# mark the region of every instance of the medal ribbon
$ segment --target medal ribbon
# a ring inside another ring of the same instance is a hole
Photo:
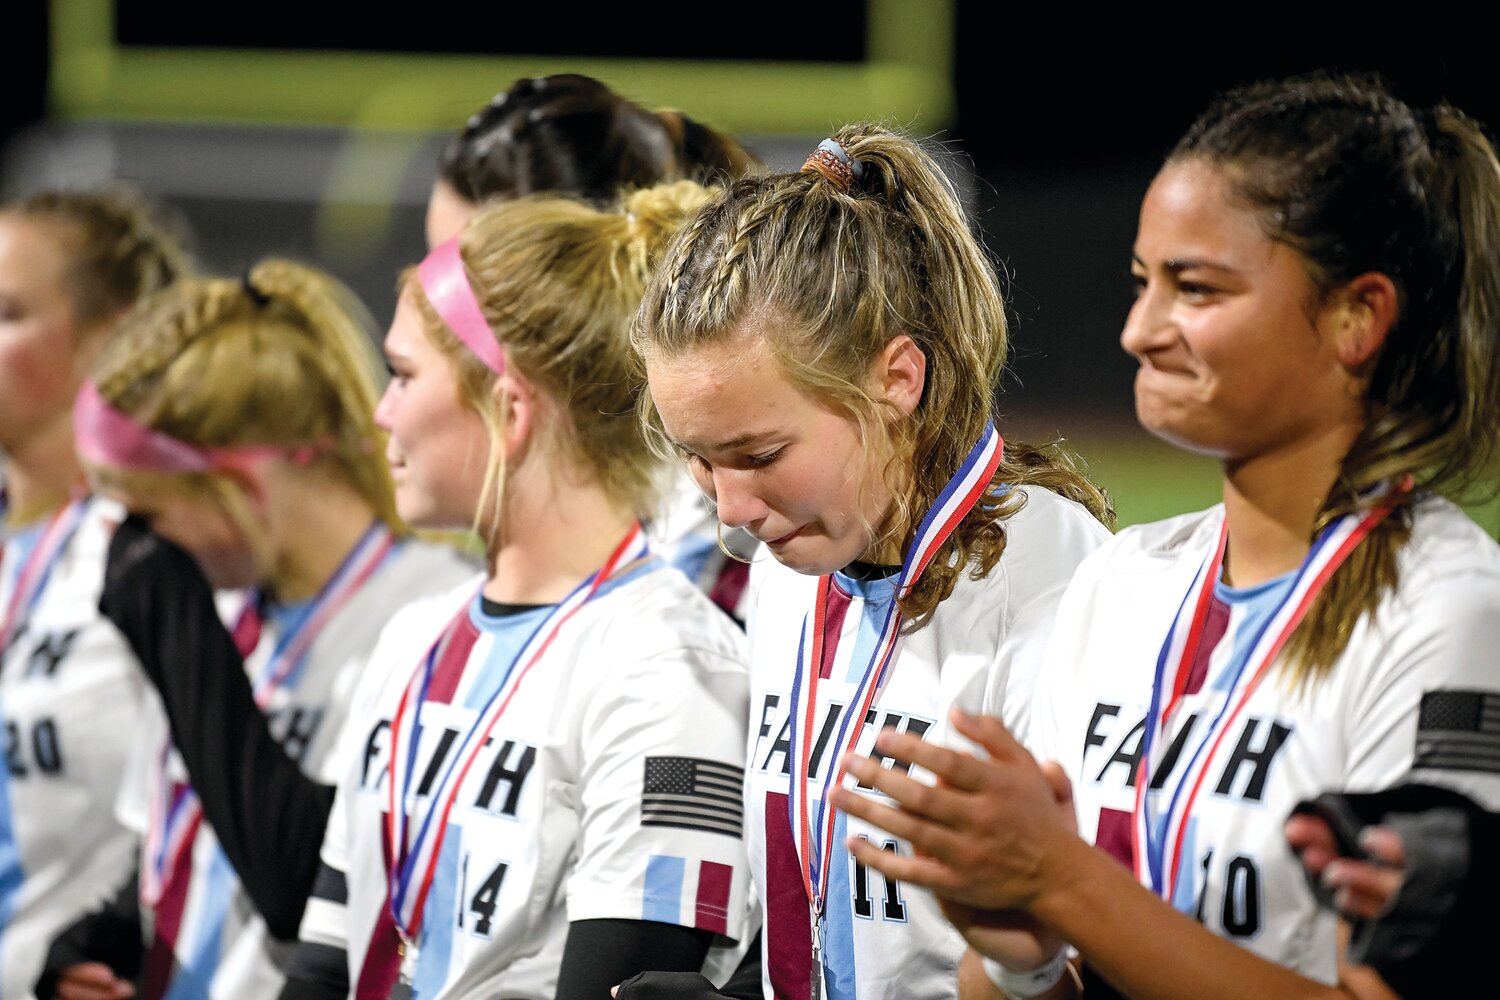
[[[395,535],[379,521],[368,529],[315,597],[311,611],[300,627],[281,639],[253,686],[254,701],[264,712],[274,696],[295,675],[324,627],[339,613],[381,565],[396,543]],[[191,844],[202,819],[201,804],[190,785],[167,779],[167,762],[173,745],[169,735],[162,748],[144,845],[146,864],[142,867],[141,894],[147,905],[156,906],[183,850]],[[237,651],[243,659],[249,659],[259,641],[261,616],[259,595],[251,593],[231,630]]]
[[[54,513],[44,528],[39,539],[17,572],[16,582],[5,611],[5,617],[0,623],[0,655],[6,650],[18,626],[31,612],[41,595],[57,562],[81,524],[88,506],[88,498],[81,498],[71,502]]]
[[[254,687],[256,704],[264,710],[273,696],[299,668],[313,643],[327,624],[362,587],[381,565],[396,543],[393,533],[384,523],[377,522],[366,533],[346,557],[322,590],[305,622],[277,648],[263,670]]]
[[[1166,781],[1161,790],[1168,797],[1165,812],[1156,815],[1147,797],[1154,768],[1153,750],[1166,741],[1166,732],[1181,705],[1206,623],[1216,581],[1220,580],[1227,546],[1227,524],[1221,523],[1213,551],[1202,565],[1187,592],[1158,655],[1137,776],[1132,824],[1133,853],[1137,877],[1170,903],[1174,897],[1182,845],[1198,794],[1224,737],[1268,673],[1277,656],[1331,576],[1359,544],[1408,495],[1409,485],[1404,483],[1378,497],[1371,508],[1335,519],[1318,533],[1282,601],[1251,641],[1250,651],[1228,686],[1222,703],[1175,779]]]
[[[897,647],[903,619],[897,601],[911,591],[934,556],[989,486],[1003,455],[1003,440],[990,424],[922,519],[906,555],[870,661],[865,667],[849,705],[842,711],[834,744],[838,762],[854,746],[864,719],[885,683]],[[834,815],[827,805],[828,792],[846,775],[842,763],[836,763],[818,786],[818,806],[814,818],[808,793],[809,765],[817,707],[817,690],[823,658],[824,632],[831,574],[818,579],[813,609],[803,623],[790,711],[793,722],[789,752],[795,766],[788,799],[789,817],[806,895],[816,924],[823,914],[832,846]]]
[[[189,783],[170,780],[168,766],[173,745],[170,735],[162,743],[149,794],[147,830],[142,842],[143,861],[140,871],[140,896],[144,905],[154,910],[162,904],[185,851],[195,838],[202,816],[200,804]],[[232,641],[241,658],[248,659],[258,643],[262,626],[262,618],[258,594],[249,591],[231,629]],[[190,877],[190,869],[182,870]]]
[[[406,686],[393,719],[388,777],[387,830],[391,847],[390,902],[393,920],[406,941],[415,941],[446,834],[450,812],[466,776],[490,734],[523,683],[563,627],[620,570],[647,555],[648,546],[640,525],[634,524],[600,569],[580,583],[540,624],[507,667],[503,680],[479,712],[423,807],[413,802],[412,811],[418,815],[409,821],[406,808],[422,730],[421,713],[441,648],[469,612],[467,603],[429,649]]]

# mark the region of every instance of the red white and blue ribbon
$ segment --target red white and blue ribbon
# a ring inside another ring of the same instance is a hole
[[[254,685],[256,704],[264,710],[276,692],[295,676],[312,645],[325,627],[378,569],[396,544],[395,536],[387,526],[378,522],[370,528],[350,552],[323,588],[306,620],[292,635],[283,640],[264,667]]]
[[[889,676],[895,660],[903,618],[897,602],[915,586],[928,564],[989,486],[1003,457],[1003,441],[991,424],[939,494],[921,522],[904,557],[894,597],[890,602],[877,640],[852,697],[839,717],[833,766],[816,787],[816,796],[809,795],[809,760],[813,745],[827,608],[832,576],[819,577],[813,609],[804,620],[789,714],[793,723],[789,751],[794,766],[788,801],[789,816],[805,889],[814,922],[822,920],[833,843],[834,811],[827,806],[828,794],[846,775],[841,759],[854,745],[861,730],[859,721],[865,719]]]
[[[151,819],[142,848],[146,862],[140,871],[140,892],[142,903],[153,909],[164,899],[167,885],[184,851],[196,836],[201,820],[201,808],[190,785],[167,778],[169,743],[159,756],[152,789]]]
[[[40,597],[57,562],[83,521],[88,505],[88,498],[78,498],[55,512],[44,527],[40,537],[17,571],[16,580],[5,609],[5,616],[0,621],[0,654],[7,649],[18,627],[30,614]]]
[[[184,881],[176,890],[176,898],[186,899],[186,880],[190,878],[191,868],[183,864],[183,855],[196,837],[202,818],[201,805],[190,784],[171,778],[169,764],[174,745],[169,735],[161,744],[148,793],[147,827],[142,843],[142,861],[139,874],[139,890],[142,903],[148,908],[159,911],[165,900],[174,877]],[[258,643],[263,624],[259,596],[255,591],[244,591],[245,599],[231,628],[233,642],[242,660],[248,659]]]
[[[1227,684],[1223,684],[1224,697],[1199,737],[1175,759],[1186,760],[1164,779],[1154,773],[1159,762],[1157,749],[1169,745],[1168,735],[1181,707],[1211,607],[1215,583],[1220,579],[1227,547],[1227,524],[1221,523],[1214,548],[1200,568],[1185,596],[1158,655],[1136,782],[1132,832],[1136,877],[1167,901],[1174,901],[1184,840],[1197,798],[1226,733],[1230,731],[1326,582],[1366,536],[1399,504],[1410,488],[1405,483],[1380,495],[1368,509],[1336,518],[1318,533],[1277,609],[1269,616],[1249,644],[1249,652]],[[1150,790],[1153,779],[1161,788]]]
[[[302,625],[281,639],[252,686],[256,705],[265,711],[276,693],[298,675],[311,647],[326,626],[365,585],[397,543],[389,527],[377,522],[368,529],[321,589]],[[151,794],[148,825],[143,844],[145,862],[142,866],[140,891],[144,903],[154,907],[160,902],[183,850],[190,846],[202,821],[201,803],[190,786],[167,777],[172,743],[169,735],[162,748]],[[241,657],[247,660],[254,650],[260,633],[260,599],[252,592],[231,630]]]
[[[602,567],[583,581],[546,616],[507,667],[500,684],[481,709],[424,803],[409,799],[422,730],[421,714],[443,643],[468,614],[468,604],[433,643],[407,683],[392,723],[386,823],[391,851],[390,900],[392,918],[405,941],[416,941],[443,844],[453,804],[474,761],[520,688],[565,624],[619,572],[647,555],[649,546],[639,523],[634,524]]]

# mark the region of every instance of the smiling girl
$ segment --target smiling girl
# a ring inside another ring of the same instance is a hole
[[[1108,537],[1104,497],[1076,473],[1031,448],[1001,442],[993,424],[993,392],[1006,356],[1006,322],[996,274],[938,166],[913,142],[875,126],[856,124],[821,144],[800,172],[737,182],[707,205],[685,229],[653,277],[634,332],[650,383],[646,418],[685,459],[725,525],[746,529],[775,557],[754,564],[751,583],[752,723],[746,794],[752,872],[765,910],[762,950],[735,980],[756,997],[951,997],[962,943],[929,896],[851,862],[845,838],[869,838],[876,851],[907,855],[911,846],[833,811],[827,793],[843,780],[843,753],[869,754],[876,733],[888,728],[939,742],[947,737],[946,708],[960,699],[1022,725],[1054,606],[1075,564]],[[621,998],[685,987],[657,979],[622,987]]]
[[[757,169],[760,161],[734,138],[675,111],[645,109],[592,77],[571,73],[519,79],[473,115],[442,149],[426,215],[426,232],[429,249],[455,236],[486,203],[544,193],[567,195],[601,207],[611,204],[619,193],[683,178],[706,182],[733,179]],[[754,543],[736,532],[722,539],[711,511],[685,474],[672,478],[659,507],[644,524],[654,549],[707,593],[724,610],[742,621],[747,571],[742,560]]]
[[[882,751],[937,772],[947,787],[929,790],[856,762],[852,771],[899,801],[902,812],[845,792],[839,804],[920,844],[927,857],[889,861],[860,846],[856,855],[884,872],[935,888],[978,949],[997,961],[990,976],[1007,996],[1074,996],[1063,950],[1049,963],[1015,953],[993,927],[1027,913],[1078,949],[1090,997],[1337,997],[1368,986],[1366,970],[1340,970],[1335,917],[1320,909],[1284,839],[1283,822],[1296,803],[1326,789],[1378,790],[1408,779],[1459,787],[1492,804],[1500,797],[1500,746],[1486,718],[1500,697],[1492,653],[1500,639],[1500,547],[1447,498],[1489,474],[1500,424],[1497,306],[1500,302],[1500,164],[1477,124],[1450,106],[1415,111],[1370,78],[1316,77],[1248,86],[1216,101],[1179,143],[1145,195],[1131,261],[1137,292],[1121,341],[1138,362],[1137,413],[1148,430],[1223,463],[1224,502],[1210,510],[1128,530],[1083,564],[1062,602],[1033,719],[1031,744],[1071,779],[1038,766],[994,720],[963,720],[959,729],[988,749],[992,762],[890,739]]]
[[[475,528],[487,546],[486,578],[405,610],[387,629],[357,711],[362,722],[323,845],[324,868],[303,925],[298,967],[284,997],[504,997],[603,1000],[610,985],[645,969],[698,969],[715,940],[744,934],[745,886],[740,796],[746,712],[743,635],[693,584],[649,551],[638,519],[653,507],[659,474],[637,422],[627,329],[651,264],[674,229],[706,197],[702,187],[686,182],[638,192],[608,212],[563,199],[525,199],[489,207],[408,275],[384,346],[394,375],[375,415],[390,436],[387,452],[401,512],[419,526]]]

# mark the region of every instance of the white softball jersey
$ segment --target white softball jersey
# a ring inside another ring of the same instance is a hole
[[[1216,545],[1223,519],[1222,507],[1126,530],[1083,564],[1062,602],[1032,716],[1031,745],[1039,757],[1058,760],[1072,780],[1080,832],[1130,868],[1141,860],[1141,880],[1211,930],[1271,960],[1328,983],[1335,981],[1336,917],[1316,904],[1282,831],[1294,804],[1324,791],[1372,791],[1411,779],[1451,786],[1494,808],[1500,803],[1500,675],[1492,659],[1500,643],[1500,547],[1456,507],[1437,497],[1416,500],[1411,537],[1399,555],[1399,584],[1355,628],[1329,675],[1295,687],[1273,665],[1257,687],[1242,684],[1250,647],[1292,585],[1290,576],[1245,589],[1216,585],[1192,668],[1185,676],[1179,703],[1147,752],[1151,777],[1143,794],[1147,833],[1133,833],[1139,769],[1162,645],[1196,576]]]
[[[475,567],[448,547],[413,539],[395,539],[350,595],[317,628],[302,656],[281,665],[291,669],[263,707],[273,734],[306,775],[326,784],[335,785],[345,768],[337,750],[343,743],[353,696],[382,628],[401,607],[473,577]],[[270,1000],[279,994],[296,944],[274,940],[245,894],[208,821],[204,821],[188,845],[187,877],[146,910],[147,927],[173,924],[171,964],[164,995],[169,1000],[206,997],[216,1000]],[[170,733],[161,704],[152,691],[149,712],[138,728],[129,775],[119,792],[117,810],[122,820],[143,835],[143,855],[162,849],[158,838],[147,834],[154,822],[160,828],[165,790],[190,784],[183,762],[170,747]],[[256,646],[244,665],[252,681],[264,681],[274,659],[294,644],[316,611],[312,600],[291,606],[267,606]],[[220,599],[225,622],[236,622],[239,609]],[[142,878],[158,859],[141,856]],[[374,528],[365,542],[380,544]]]
[[[346,969],[351,997],[384,997],[399,979],[421,999],[459,997],[551,998],[570,922],[595,919],[647,920],[714,931],[728,940],[745,935],[746,885],[741,801],[747,685],[743,633],[679,573],[654,556],[610,579],[562,625],[522,681],[506,686],[519,653],[551,616],[552,606],[487,612],[475,582],[408,609],[391,622],[376,653],[373,682],[362,689],[358,738],[322,850],[325,867],[302,922],[302,954]],[[423,829],[442,834],[418,927],[404,944],[393,922],[390,842],[391,760],[394,746],[411,780],[399,783],[409,841]],[[403,725],[397,715],[409,683],[431,654],[432,669],[420,703],[420,729]],[[514,692],[486,736],[473,736],[484,706],[501,691]],[[471,763],[446,798],[432,793],[463,759]]]
[[[813,987],[813,924],[789,812],[792,728],[811,723],[806,775],[810,810],[816,811],[845,745],[872,757],[874,737],[885,727],[945,743],[959,739],[946,718],[953,705],[997,715],[1017,731],[1027,725],[1029,703],[1056,606],[1076,564],[1108,539],[1109,532],[1081,506],[1044,489],[1024,487],[1028,502],[1004,523],[1008,541],[998,564],[980,581],[964,574],[924,627],[902,639],[884,685],[862,719],[847,711],[894,596],[895,576],[858,579],[835,573],[824,628],[823,659],[812,719],[791,719],[791,696],[805,621],[813,604],[816,581],[766,559],[753,566],[750,597],[751,715],[746,791],[747,837],[753,878],[764,910],[762,980],[767,998],[808,998]],[[843,844],[851,834],[907,855],[910,843],[839,812],[834,821],[821,943],[824,987],[829,1000],[914,1000],[954,996],[964,941],[941,914],[931,893],[887,879],[855,862]]]
[[[68,533],[52,559],[41,558],[47,524],[6,537],[0,564],[0,626],[7,638],[0,652],[0,713],[4,726],[6,767],[0,771],[0,997],[29,997],[53,936],[111,894],[128,876],[134,863],[136,836],[116,819],[113,804],[144,703],[146,683],[123,635],[97,611],[110,537],[125,513],[110,501],[94,498],[76,501],[63,511],[59,528]],[[40,586],[31,601],[16,589],[28,564]]]

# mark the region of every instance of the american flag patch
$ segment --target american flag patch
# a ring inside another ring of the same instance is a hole
[[[1424,692],[1420,707],[1413,767],[1500,774],[1500,693],[1485,691],[1450,691]]]
[[[684,757],[646,757],[643,789],[641,825],[682,828],[741,838],[743,822],[743,768],[715,761]]]

